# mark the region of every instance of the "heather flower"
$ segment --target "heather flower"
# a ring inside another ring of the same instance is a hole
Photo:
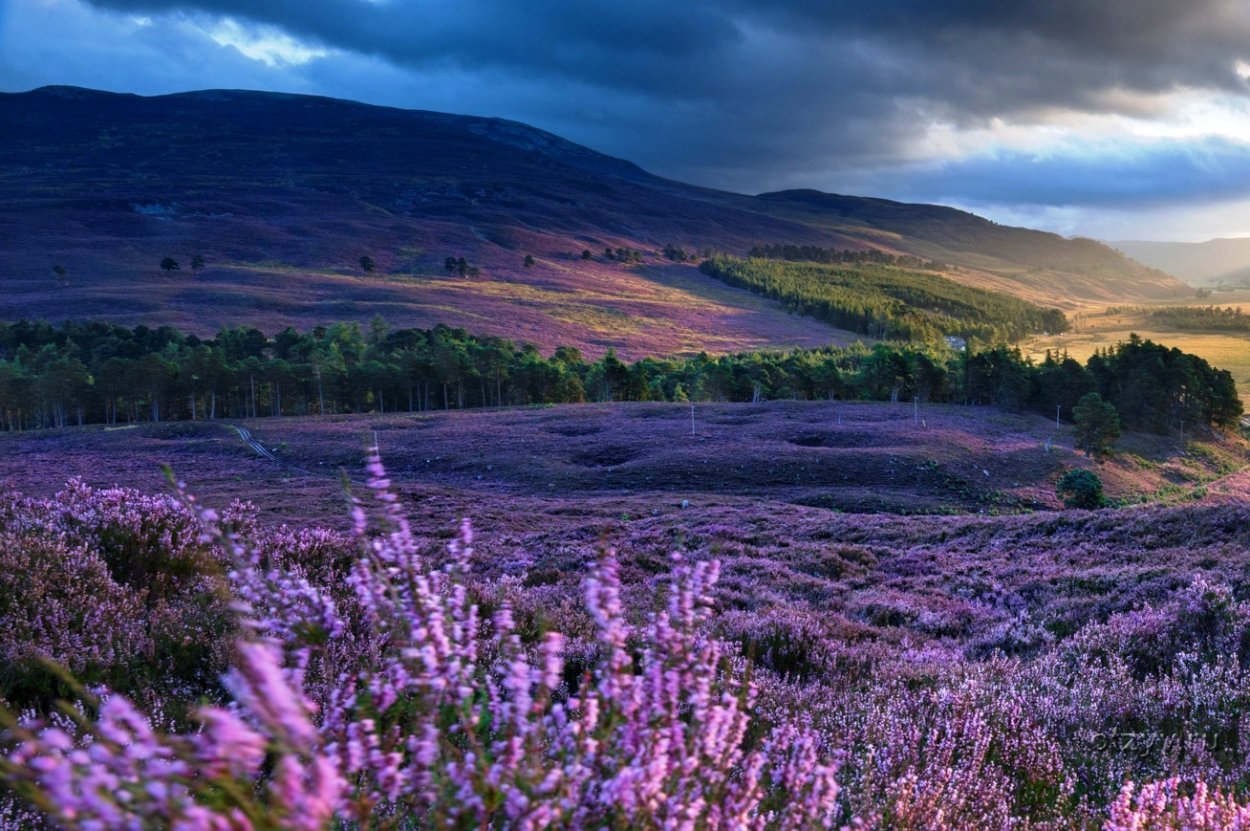
[[[722,829],[827,827],[837,811],[838,783],[819,739],[806,727],[783,720],[753,739],[750,714],[757,693],[732,650],[707,629],[719,568],[715,561],[675,562],[664,607],[640,626],[627,621],[616,555],[607,551],[585,582],[600,658],[587,674],[566,684],[566,637],[549,631],[534,643],[523,642],[507,593],[475,588],[469,578],[473,561],[472,528],[464,522],[442,568],[425,561],[373,451],[370,485],[389,528],[379,537],[359,537],[362,551],[347,576],[356,618],[346,626],[333,599],[287,564],[218,525],[215,514],[196,509],[202,531],[225,555],[246,633],[222,682],[233,703],[199,708],[196,733],[158,731],[124,696],[108,696],[97,719],[72,732],[44,719],[28,719],[14,731],[16,747],[6,761],[7,774],[63,827],[135,827],[158,822],[180,829],[244,829],[260,826],[317,831],[344,817],[366,826],[396,820],[459,826],[524,828],[629,826]],[[305,681],[315,656],[339,672],[324,684],[321,705],[310,698]],[[482,614],[478,597],[500,597],[492,615]],[[306,636],[313,625],[321,640]]]
[[[1110,816],[1103,827],[1103,831],[1243,831],[1250,828],[1250,808],[1228,795],[1212,789],[1200,781],[1187,788],[1176,777],[1136,787],[1131,783],[1126,783],[1110,809]]]
[[[668,567],[653,555],[674,538],[663,515],[635,523],[584,572],[550,574],[539,552],[475,548],[474,530],[464,522],[443,553],[402,520],[402,503],[371,453],[371,480],[354,534],[260,526],[244,505],[213,513],[183,494],[181,503],[77,486],[70,511],[46,501],[0,498],[1,582],[0,643],[18,676],[47,653],[89,678],[121,687],[63,713],[36,696],[8,737],[5,779],[63,827],[230,829],[434,826],[531,828],[566,827],[1011,829],[1239,827],[1250,769],[1250,618],[1238,578],[1187,569],[1180,580],[1162,564],[1198,533],[1229,539],[1248,514],[1240,507],[1181,518],[1151,509],[1131,514],[1132,528],[1104,516],[973,519],[819,517],[776,506],[777,518],[716,506]],[[155,556],[164,577],[100,550],[146,552],[166,539],[177,557]],[[564,569],[588,560],[594,540],[562,541],[554,530],[540,540],[558,547]],[[220,658],[180,670],[175,662],[212,646]],[[23,814],[0,800],[0,827]],[[166,531],[145,524],[137,506],[150,507]],[[707,556],[712,539],[724,565]]]

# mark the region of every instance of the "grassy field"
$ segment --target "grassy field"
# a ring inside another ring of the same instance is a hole
[[[1242,398],[1250,394],[1250,336],[1223,332],[1180,331],[1161,327],[1158,322],[1137,310],[1120,310],[1115,307],[1092,307],[1080,311],[1074,318],[1074,330],[1061,335],[1038,336],[1027,339],[1022,345],[1024,353],[1040,360],[1047,350],[1065,352],[1082,363],[1096,351],[1127,340],[1132,333],[1203,358],[1216,368],[1225,369],[1232,373]],[[1212,299],[1222,305],[1237,305],[1236,301],[1221,297]]]

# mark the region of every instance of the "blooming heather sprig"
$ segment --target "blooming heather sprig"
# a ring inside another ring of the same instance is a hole
[[[263,828],[296,831],[325,831],[340,810],[345,786],[332,759],[323,752],[321,736],[309,720],[311,705],[301,694],[297,678],[279,665],[280,651],[275,644],[242,643],[238,661],[227,680],[238,710],[206,707],[197,712],[204,729],[192,735],[176,735],[159,731],[123,696],[111,695],[101,703],[99,717],[75,737],[57,724],[30,719],[12,731],[18,747],[2,762],[7,780],[25,793],[61,827],[86,830],[167,827],[181,831],[259,831]],[[261,776],[264,760],[274,759],[273,776]]]
[[[532,658],[522,646],[509,605],[504,601],[486,624],[459,577],[467,572],[472,558],[472,530],[466,522],[450,545],[451,564],[443,571],[420,569],[404,527],[371,542],[368,558],[356,564],[351,581],[377,632],[390,643],[385,672],[365,672],[352,692],[327,713],[326,729],[341,737],[334,746],[347,776],[361,784],[355,803],[359,819],[369,812],[434,814],[447,823],[475,825],[503,822],[509,827],[584,826],[615,822],[636,825],[700,822],[709,828],[819,825],[832,817],[837,790],[831,766],[812,765],[807,779],[782,775],[794,766],[767,765],[767,753],[745,749],[752,690],[726,673],[722,645],[701,632],[717,573],[716,563],[676,564],[666,607],[640,634],[643,653],[637,668],[629,651],[631,632],[620,599],[619,564],[611,551],[600,560],[587,581],[587,603],[597,623],[603,659],[575,697],[561,699],[563,638],[551,632]],[[759,811],[761,799],[776,795],[783,782],[794,786],[784,807],[773,813]],[[366,693],[371,719],[345,705]],[[770,748],[811,746],[786,740]]]
[[[443,827],[570,828],[604,827],[746,829],[826,827],[833,821],[838,785],[817,739],[806,728],[784,720],[753,740],[750,715],[756,688],[742,677],[730,649],[706,631],[719,564],[675,562],[664,609],[636,628],[625,619],[616,554],[607,551],[587,580],[586,594],[602,655],[599,665],[566,687],[565,637],[551,631],[531,645],[523,640],[506,597],[484,616],[469,582],[473,534],[467,520],[449,546],[450,562],[441,569],[424,562],[375,451],[370,451],[370,487],[381,506],[387,532],[365,541],[347,580],[360,613],[350,643],[361,660],[329,686],[320,709],[303,689],[309,649],[298,641],[310,621],[322,624],[332,650],[350,641],[323,593],[278,567],[261,548],[217,528],[213,513],[200,511],[200,523],[233,563],[231,581],[248,624],[224,683],[234,703],[199,710],[200,732],[181,736],[153,730],[124,697],[111,697],[100,719],[76,737],[53,725],[31,722],[18,730],[8,769],[43,799],[56,820],[68,828],[143,827],[328,830],[337,817],[368,826],[409,822]]]
[[[76,738],[59,727],[30,722],[15,732],[20,744],[4,762],[6,777],[22,792],[35,795],[36,804],[64,827],[87,829],[140,829],[151,823],[181,818],[191,804],[190,795],[184,784],[192,770],[179,754],[176,740],[162,735],[123,697],[111,696],[101,705],[99,717],[88,734]]]
[[[300,565],[287,563],[276,551],[266,550],[254,541],[250,541],[228,521],[223,522],[215,510],[201,507],[180,481],[175,486],[182,503],[200,522],[200,541],[215,544],[228,565],[227,575],[236,611],[240,612],[244,625],[260,637],[275,639],[287,647],[298,650],[307,646],[308,642],[342,634],[343,624],[334,601],[326,592],[312,584],[302,572]],[[270,550],[275,547],[270,538]]]
[[[1110,809],[1110,815],[1103,827],[1103,831],[1244,831],[1250,828],[1250,807],[1239,803],[1231,796],[1212,789],[1200,781],[1186,789],[1177,777],[1136,787],[1131,783],[1126,783]]]

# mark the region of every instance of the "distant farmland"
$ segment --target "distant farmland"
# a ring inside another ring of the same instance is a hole
[[[1204,358],[1214,367],[1227,370],[1233,375],[1242,396],[1250,395],[1250,335],[1224,332],[1181,331],[1174,328],[1161,327],[1157,321],[1137,309],[1118,310],[1114,307],[1094,307],[1074,316],[1074,330],[1058,335],[1030,337],[1023,344],[1023,351],[1036,359],[1042,358],[1047,350],[1054,352],[1066,351],[1075,359],[1083,362],[1096,351],[1127,340],[1132,333]]]

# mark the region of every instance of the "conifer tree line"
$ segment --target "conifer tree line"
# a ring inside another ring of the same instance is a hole
[[[1143,310],[1159,324],[1180,330],[1195,331],[1215,331],[1250,332],[1250,314],[1244,313],[1240,307],[1211,305],[1206,307],[1188,306],[1174,306],[1151,308]]]
[[[701,271],[736,287],[745,288],[784,303],[790,310],[872,338],[935,342],[945,337],[959,337],[985,345],[1013,342],[1032,333],[1068,331],[1069,325],[1062,310],[1043,307],[1002,293],[966,286],[936,274],[902,268],[885,260],[891,255],[868,256],[866,251],[864,258],[847,260],[833,264],[715,256],[701,263]]]
[[[447,327],[391,330],[380,317],[366,327],[346,322],[301,332],[288,328],[271,337],[254,328],[226,328],[207,340],[168,327],[131,329],[103,323],[0,322],[0,429],[16,430],[76,425],[349,413],[419,411],[599,401],[753,401],[772,399],[914,400],[1032,410],[1069,419],[1080,397],[1095,391],[1115,406],[1126,429],[1167,433],[1186,425],[1235,426],[1243,410],[1231,375],[1197,357],[1138,338],[1096,354],[1084,365],[1066,356],[1049,355],[1038,364],[1024,358],[1018,350],[1002,345],[979,351],[956,351],[937,344],[883,343],[836,348],[643,359],[627,364],[613,352],[589,361],[576,348],[560,347],[545,357],[536,347]]]

